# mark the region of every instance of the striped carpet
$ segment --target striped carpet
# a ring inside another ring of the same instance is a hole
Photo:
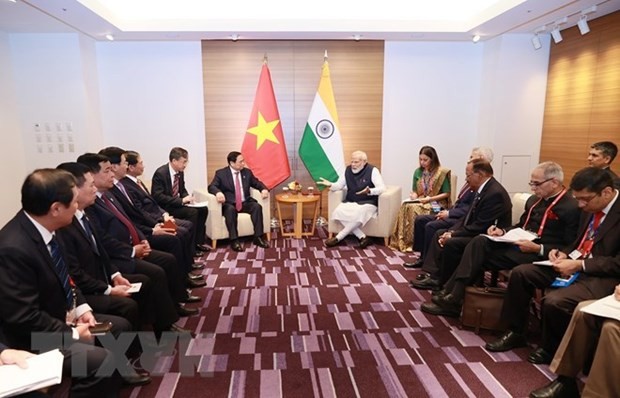
[[[535,366],[524,360],[531,348],[523,348],[505,353],[491,354],[481,347],[494,336],[489,333],[478,335],[460,328],[458,320],[424,314],[419,309],[421,303],[429,299],[429,293],[410,289],[408,282],[418,272],[403,268],[401,264],[409,258],[382,245],[378,242],[365,250],[358,249],[356,240],[352,239],[333,249],[326,249],[322,242],[326,234],[320,227],[315,236],[300,240],[272,236],[272,247],[265,250],[244,242],[245,252],[237,253],[229,250],[226,244],[206,256],[207,266],[203,272],[208,287],[194,290],[203,299],[200,316],[181,319],[180,325],[196,332],[197,337],[177,344],[174,351],[164,352],[153,364],[153,382],[146,386],[123,390],[123,397],[373,397],[523,397],[552,378],[547,366]]]

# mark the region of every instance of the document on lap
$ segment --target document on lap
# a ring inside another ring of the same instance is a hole
[[[420,200],[418,199],[406,199],[402,201],[403,205],[405,203],[420,203]]]
[[[521,229],[523,228],[514,228],[505,234],[501,236],[492,236],[484,234],[482,235],[496,242],[513,243],[519,240],[525,240],[532,241],[538,238],[537,234]]]
[[[199,208],[204,207],[208,207],[208,202],[206,201],[202,201],[204,202],[186,203],[185,206],[190,207]]]
[[[0,366],[0,380],[3,380],[0,384],[0,397],[3,398],[25,393],[60,383],[62,375],[62,366],[64,358],[58,349],[50,351],[27,359],[28,368],[22,369],[15,365],[4,365]]]
[[[545,261],[535,261],[532,263],[536,265],[547,266],[553,266],[553,264],[552,262],[548,260],[543,260]]]
[[[580,309],[583,312],[597,316],[613,319],[620,321],[620,301],[616,300],[613,294],[596,301]]]

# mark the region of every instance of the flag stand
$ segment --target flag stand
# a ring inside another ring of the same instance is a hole
[[[328,223],[326,219],[322,215],[323,206],[322,208],[323,197],[323,193],[324,192],[320,191],[319,210],[319,215],[316,220],[315,224],[322,227],[327,225]]]

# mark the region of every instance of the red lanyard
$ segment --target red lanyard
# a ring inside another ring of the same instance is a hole
[[[564,189],[556,196],[556,198],[546,210],[545,209],[544,215],[537,233],[538,237],[541,237],[549,214],[551,210],[557,203],[565,194],[567,192],[566,188],[562,188]],[[538,198],[540,199],[531,207],[529,211],[525,222],[523,225],[523,229],[525,229],[530,219],[533,210],[542,200],[542,198]]]
[[[589,255],[591,251],[593,246],[593,242],[598,232],[598,228],[600,227],[602,217],[604,216],[604,212],[599,213],[603,213],[597,221],[597,213],[593,215],[584,235],[577,249],[582,254],[581,258],[585,258]]]

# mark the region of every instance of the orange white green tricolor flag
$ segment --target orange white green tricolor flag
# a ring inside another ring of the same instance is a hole
[[[332,182],[337,181],[338,177],[344,174],[345,167],[342,142],[339,127],[339,121],[330,76],[328,62],[324,61],[319,85],[302,138],[299,149],[299,155],[314,180],[318,181],[322,178]]]
[[[290,168],[281,123],[271,79],[270,72],[265,62],[262,67],[251,115],[241,149],[247,164],[257,178],[262,181],[270,190],[290,176]]]

